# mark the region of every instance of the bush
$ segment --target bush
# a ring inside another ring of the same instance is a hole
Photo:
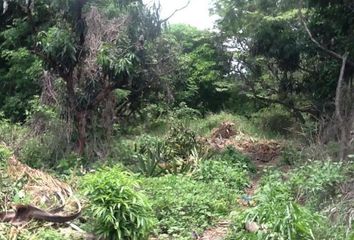
[[[0,142],[4,142],[6,145],[14,147],[19,147],[24,141],[26,133],[27,134],[28,131],[29,130],[19,124],[16,124],[12,123],[8,120],[3,118],[3,115],[0,111]]]
[[[216,161],[212,159],[210,160],[206,160],[201,163],[201,165],[194,175],[194,178],[200,181],[222,185],[228,188],[236,191],[240,191],[247,187],[249,183],[248,171],[241,166],[237,164],[231,164],[226,161]]]
[[[180,120],[182,119],[185,120],[199,119],[201,117],[201,113],[198,110],[188,107],[186,103],[185,102],[181,102],[178,107],[174,108],[172,112],[170,114],[173,119]]]
[[[301,155],[301,151],[293,144],[289,144],[289,145],[283,147],[282,151],[281,152],[281,162],[286,165],[295,166],[298,162],[299,164],[300,160],[304,157]]]
[[[168,150],[165,144],[160,139],[149,136],[146,136],[138,140],[140,141],[135,145],[135,149],[136,153],[133,157],[136,159],[139,172],[149,177],[158,176],[164,171],[159,168],[159,164],[167,161],[171,154],[168,154]]]
[[[171,128],[164,139],[145,135],[139,139],[135,145],[135,153],[133,156],[138,167],[138,171],[142,173],[146,176],[157,176],[163,173],[169,173],[174,174],[185,173],[190,171],[194,162],[190,160],[192,155],[201,150],[200,146],[196,139],[196,133],[181,124],[177,124]]]
[[[121,168],[116,166],[110,169],[106,168],[98,170],[96,173],[87,175],[83,178],[82,183],[83,192],[87,196],[89,204],[88,209],[89,213],[92,218],[92,222],[94,226],[96,234],[105,239],[142,240],[147,238],[154,224],[154,220],[151,208],[145,196],[140,192],[136,181],[128,173],[123,171]]]
[[[256,167],[249,157],[243,154],[230,145],[226,149],[214,155],[212,159],[216,161],[224,161],[232,165],[235,165],[241,168],[250,172],[256,172]]]
[[[265,108],[254,114],[252,116],[254,119],[255,125],[259,126],[265,131],[272,133],[284,135],[288,134],[290,129],[294,124],[294,120],[290,114],[280,107],[271,107]]]
[[[298,201],[305,202],[311,202],[318,207],[320,202],[323,202],[335,194],[335,185],[340,182],[344,180],[344,174],[343,165],[339,163],[327,161],[312,161],[314,162],[309,162],[302,166],[294,170],[290,174],[289,183]]]
[[[199,147],[196,136],[196,132],[188,128],[185,125],[178,123],[174,126],[172,126],[166,137],[166,142],[169,147],[172,151],[174,155],[179,157],[183,159],[187,158],[192,152],[192,150]]]
[[[167,175],[157,178],[147,178],[143,180],[143,185],[151,199],[152,205],[159,222],[158,234],[168,234],[173,239],[189,239],[192,231],[200,232],[208,226],[214,223],[219,217],[228,215],[231,208],[236,206],[236,197],[237,189],[229,189],[222,183],[206,183],[194,180],[188,177],[184,176]]]

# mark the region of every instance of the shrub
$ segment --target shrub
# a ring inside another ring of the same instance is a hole
[[[3,118],[3,115],[0,111],[0,142],[4,142],[5,144],[9,146],[16,147],[20,146],[23,142],[25,138],[25,136],[28,131],[29,130],[19,124],[16,124],[12,123],[8,120]]]
[[[294,166],[299,162],[302,158],[301,152],[293,145],[289,144],[282,149],[281,154],[281,162],[284,164]]]
[[[188,128],[185,125],[178,123],[171,127],[171,128],[167,135],[166,140],[166,142],[172,151],[174,155],[184,159],[188,157],[192,152],[192,150],[199,147],[196,136],[196,132]]]
[[[252,172],[256,172],[256,167],[249,157],[243,154],[237,150],[232,146],[228,146],[226,149],[214,155],[212,159],[213,159],[217,161],[224,161],[232,165],[235,165],[245,170]]]
[[[283,183],[280,173],[275,172],[265,178],[263,184],[254,197],[256,202],[256,206],[238,214],[234,219],[234,225],[232,233],[229,239],[314,239],[314,232],[320,229],[322,225],[322,220],[320,216],[304,207],[299,206],[294,200],[292,196],[290,186]],[[246,231],[244,227],[246,222],[256,222],[259,226],[263,226],[263,230],[256,233],[250,233]]]
[[[304,164],[306,165],[301,166],[294,170],[290,174],[289,183],[298,201],[306,202],[313,202],[314,205],[318,207],[318,203],[323,202],[329,197],[333,196],[336,188],[334,186],[338,183],[344,180],[344,174],[343,165],[339,163],[327,161],[314,161]]]
[[[136,181],[128,173],[123,171],[121,168],[116,166],[110,169],[106,168],[98,170],[96,173],[87,175],[83,178],[82,183],[83,192],[87,196],[89,204],[88,210],[93,222],[96,233],[101,237],[108,239],[141,240],[147,238],[153,226],[154,222],[151,208],[146,198],[142,193],[138,191],[138,186]]]
[[[143,180],[143,185],[151,199],[152,205],[159,222],[158,234],[167,234],[174,239],[190,239],[191,232],[195,231],[199,232],[216,221],[219,217],[228,215],[230,209],[236,205],[236,196],[237,190],[227,188],[223,183],[206,183],[194,180],[185,176],[166,175],[158,178],[147,178]]]
[[[161,163],[169,161],[172,157],[171,151],[169,149],[162,139],[155,137],[147,135],[143,135],[137,142],[134,146],[134,152],[132,156],[137,166],[137,171],[149,177],[158,176],[164,172],[159,166]]]
[[[216,161],[212,159],[210,160],[206,160],[201,163],[201,165],[194,175],[195,179],[208,183],[212,183],[221,185],[225,185],[228,188],[233,189],[236,191],[242,190],[249,185],[248,171],[241,166],[237,164],[231,164],[225,161]]]
[[[338,237],[344,233],[338,228],[329,230],[330,224],[319,214],[313,211],[319,209],[324,201],[334,195],[334,186],[344,180],[344,170],[342,164],[333,162],[313,161],[294,169],[285,176],[279,172],[269,172],[262,180],[261,185],[254,197],[256,206],[238,214],[234,219],[234,227],[230,239],[335,239],[342,239]],[[264,226],[265,229],[256,233],[251,233],[244,231],[245,222],[254,222]],[[299,203],[308,203],[304,206],[300,206]]]
[[[289,129],[294,125],[294,121],[289,113],[282,109],[283,108],[277,107],[273,107],[265,108],[256,113],[252,115],[254,119],[255,124],[259,126],[265,131],[277,134],[281,134],[284,135],[289,133]]]
[[[177,120],[181,120],[181,119],[185,120],[198,119],[201,117],[201,113],[198,110],[188,107],[186,103],[185,102],[181,102],[178,106],[179,107],[174,108],[170,115],[171,115],[171,117]]]

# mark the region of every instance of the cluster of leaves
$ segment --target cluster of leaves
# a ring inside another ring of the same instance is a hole
[[[303,206],[298,203],[304,203],[305,196],[308,199],[316,199],[318,203],[325,200],[322,196],[329,195],[333,195],[332,191],[334,184],[342,180],[343,169],[338,164],[331,162],[312,162],[293,170],[290,174],[286,177],[277,171],[270,171],[262,180],[261,186],[254,197],[256,206],[237,214],[234,218],[234,226],[230,239],[326,239],[333,234],[325,230],[329,226],[322,215],[321,215],[311,206]],[[245,222],[255,222],[264,228],[256,233],[251,233],[245,230]],[[327,186],[332,186],[330,190]]]
[[[88,213],[92,221],[92,224],[98,236],[107,239],[120,239],[139,240],[147,238],[154,224],[154,219],[151,207],[143,194],[138,191],[139,187],[136,181],[129,173],[123,171],[121,167],[116,166],[112,168],[106,168],[100,169],[95,173],[86,175],[82,180],[81,187],[88,200]]]

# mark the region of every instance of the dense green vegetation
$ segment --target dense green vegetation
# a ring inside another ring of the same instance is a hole
[[[77,201],[83,206],[81,216],[70,223],[50,224],[33,220],[17,227],[0,222],[0,239],[137,239],[200,239],[216,232],[224,239],[354,239],[354,166],[353,125],[354,121],[353,60],[354,5],[351,1],[235,0],[213,0],[212,13],[218,16],[216,31],[202,30],[183,24],[171,25],[160,17],[160,5],[146,6],[142,0],[31,0],[0,0],[0,211],[9,211],[15,204],[28,204],[50,211],[65,201],[64,215],[72,211]],[[16,163],[16,159],[26,165]]]

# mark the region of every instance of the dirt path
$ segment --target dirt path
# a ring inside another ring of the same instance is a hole
[[[222,222],[219,222],[214,228],[210,228],[206,230],[201,238],[198,239],[202,240],[223,240],[226,236],[227,235],[230,224],[230,222],[226,221]]]

